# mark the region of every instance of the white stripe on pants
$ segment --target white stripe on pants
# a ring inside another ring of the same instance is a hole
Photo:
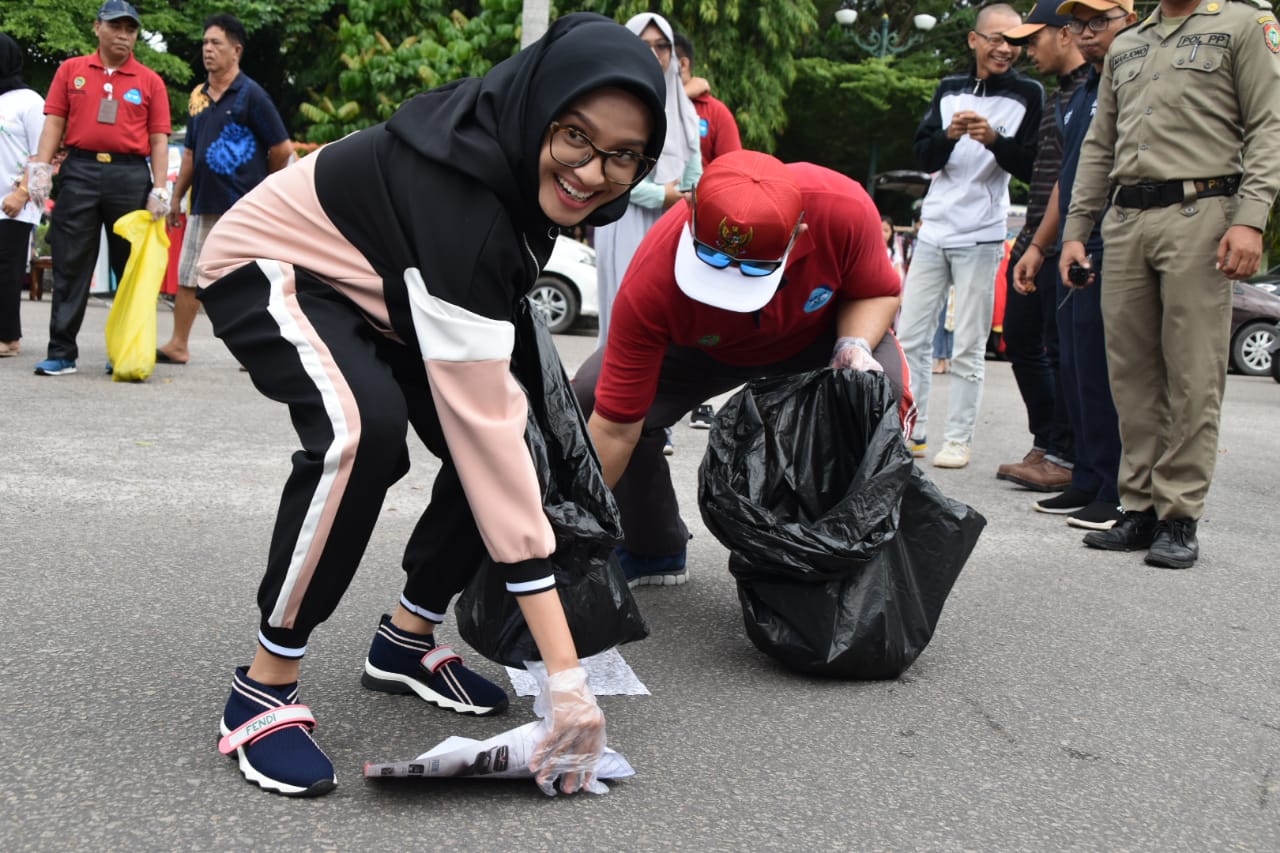
[[[985,243],[959,248],[944,249],[920,240],[917,245],[904,286],[903,303],[898,324],[898,334],[909,368],[911,389],[918,412],[914,436],[925,437],[932,376],[931,366],[933,337],[937,327],[939,313],[951,286],[956,287],[954,313],[954,345],[950,372],[952,376],[944,440],[969,443],[972,439],[983,388],[986,344],[991,330],[997,271],[1004,249],[1003,243]]]

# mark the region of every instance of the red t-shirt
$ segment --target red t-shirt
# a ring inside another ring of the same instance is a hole
[[[743,149],[739,129],[732,113],[724,103],[709,94],[705,94],[692,100],[697,114],[700,120],[700,150],[704,169],[715,158],[726,153]]]
[[[885,252],[879,213],[861,185],[836,172],[808,163],[787,164],[802,192],[806,231],[796,240],[778,292],[758,313],[737,313],[705,305],[686,296],[675,282],[674,265],[678,242],[689,213],[687,204],[675,204],[647,233],[623,278],[614,306],[594,406],[601,416],[616,423],[631,423],[643,419],[654,398],[663,357],[669,344],[696,348],[722,363],[744,366],[769,365],[798,354],[835,325],[838,303],[846,300],[900,295],[901,283]]]
[[[164,83],[156,73],[139,62],[132,56],[109,76],[97,52],[66,60],[57,69],[45,103],[44,114],[64,117],[67,123],[63,144],[89,151],[147,156],[151,153],[150,134],[170,132],[169,101]],[[99,122],[100,102],[108,96],[107,83],[111,86],[110,97],[118,103],[115,122],[110,124]]]

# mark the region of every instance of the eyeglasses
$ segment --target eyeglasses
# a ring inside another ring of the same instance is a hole
[[[693,240],[696,256],[703,262],[716,269],[723,269],[735,264],[741,274],[748,277],[763,277],[771,275],[781,267],[797,239],[804,216],[802,211],[789,242],[781,257],[777,259],[765,260],[756,260],[736,258],[705,243],[693,236]],[[695,197],[691,202],[692,213],[691,218],[691,234],[697,234],[696,215],[696,190]]]
[[[646,42],[647,45],[657,54],[670,53],[672,49],[672,43],[664,41],[656,42]]]
[[[983,38],[987,43],[993,47],[1000,47],[1010,44],[1003,34],[997,34],[989,35],[973,29],[973,33]]]
[[[572,168],[584,166],[597,156],[602,159],[602,170],[606,179],[613,183],[630,186],[641,181],[656,163],[655,159],[627,149],[612,151],[601,149],[587,135],[577,128],[554,121],[550,125],[551,132],[549,145],[552,158],[562,165]]]
[[[1127,17],[1128,13],[1123,12],[1118,15],[1098,16],[1085,20],[1074,18],[1067,22],[1066,27],[1074,34],[1078,35],[1083,33],[1086,27],[1094,32],[1101,32],[1107,29],[1112,21],[1118,20]]]

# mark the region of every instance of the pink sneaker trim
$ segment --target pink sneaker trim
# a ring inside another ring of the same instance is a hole
[[[310,730],[316,726],[316,721],[309,707],[305,705],[296,704],[276,707],[256,716],[220,739],[218,747],[222,754],[227,755],[281,728],[291,726],[302,726]]]

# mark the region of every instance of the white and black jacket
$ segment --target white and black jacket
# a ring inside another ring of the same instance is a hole
[[[1039,125],[1044,97],[1042,86],[1037,82],[1014,71],[981,80],[972,73],[944,78],[938,85],[929,108],[917,130],[913,148],[918,167],[935,174],[923,204],[920,239],[942,248],[956,248],[1005,239],[1009,203],[1008,186],[1010,175],[1029,182],[1037,150]],[[966,136],[956,140],[947,139],[946,130],[954,113],[969,109],[984,117],[999,135],[989,148]]]

